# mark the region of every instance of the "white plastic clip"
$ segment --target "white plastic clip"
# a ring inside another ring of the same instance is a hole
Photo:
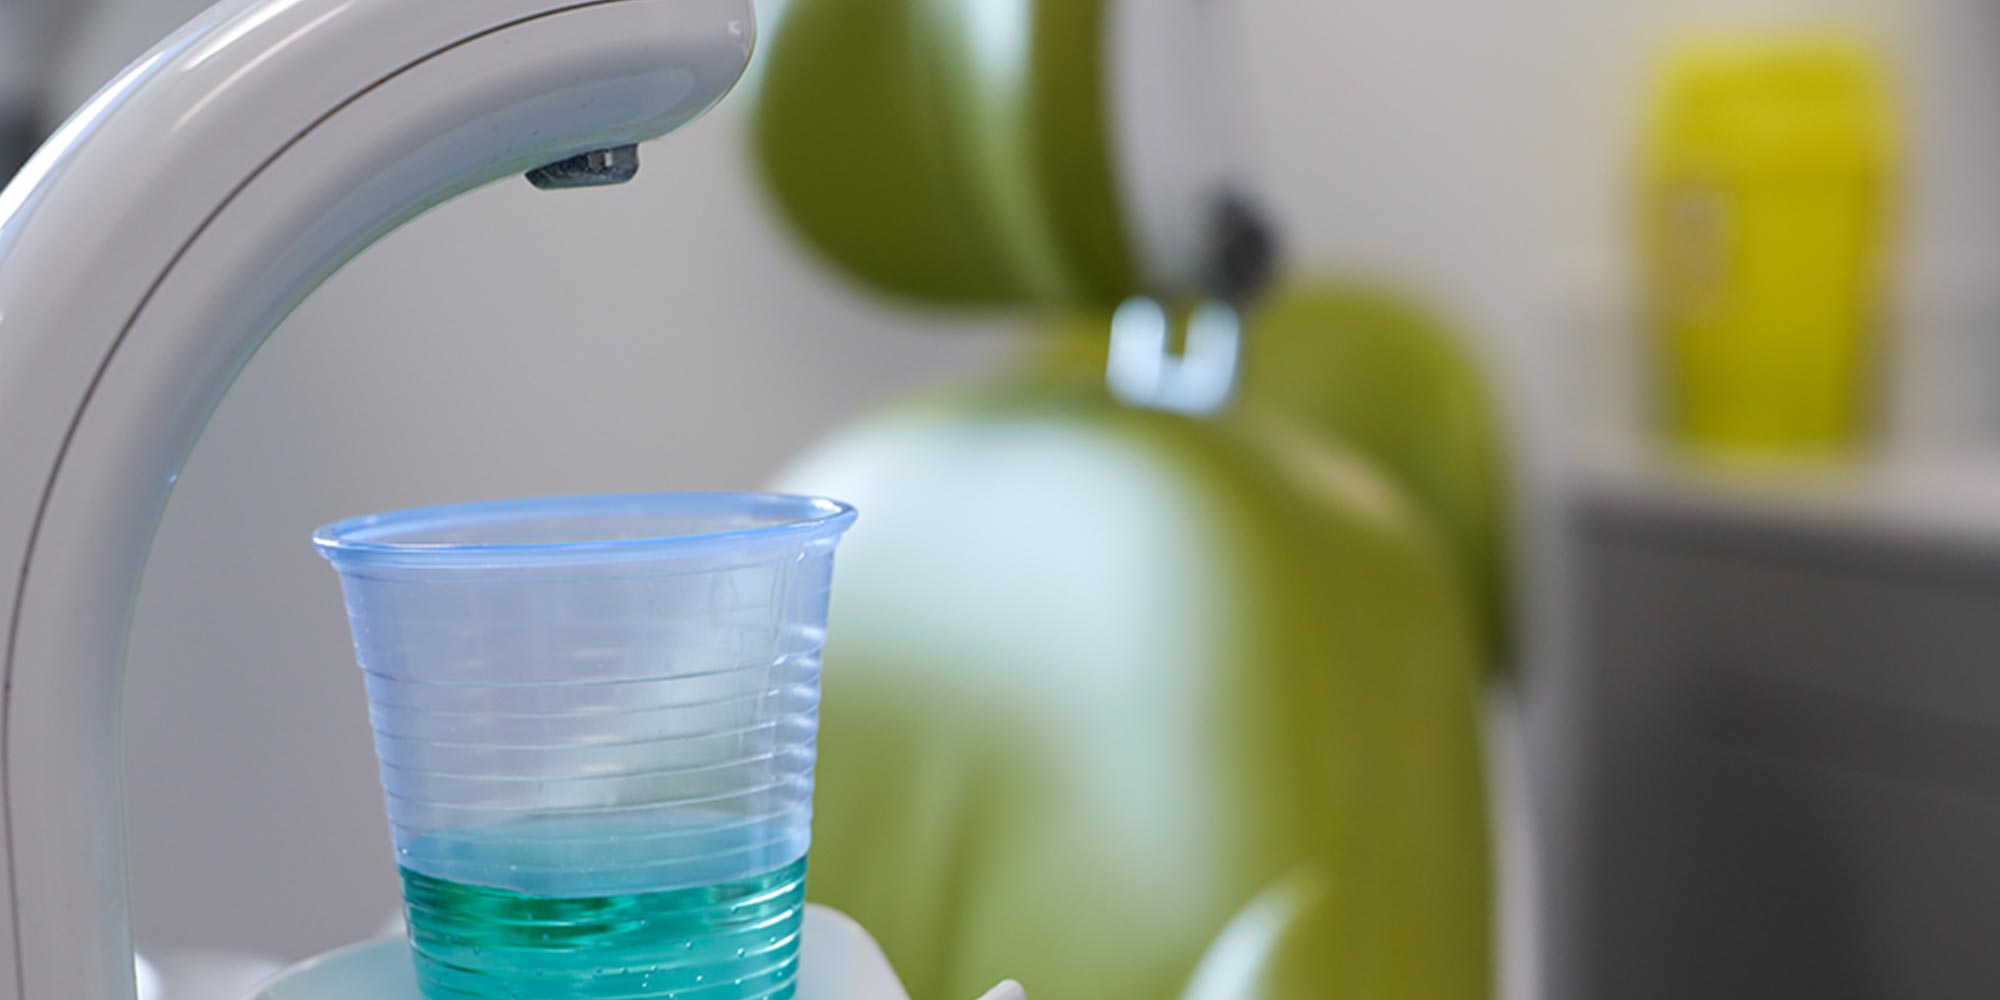
[[[1129,405],[1192,415],[1204,415],[1220,411],[1234,399],[1240,377],[1243,336],[1241,320],[1234,306],[1215,300],[1203,302],[1189,317],[1184,348],[1178,357],[1172,351],[1170,318],[1165,308],[1156,300],[1141,297],[1128,300],[1114,315],[1106,383],[1115,397]]]

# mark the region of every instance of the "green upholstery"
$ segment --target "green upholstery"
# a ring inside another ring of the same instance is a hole
[[[1246,315],[1247,348],[1240,407],[1281,413],[1333,446],[1349,449],[1372,464],[1410,500],[1449,552],[1478,615],[1488,666],[1503,664],[1512,653],[1512,480],[1507,427],[1488,372],[1468,339],[1421,299],[1378,282],[1319,279],[1282,286],[1262,296]],[[1109,317],[1092,313],[1071,317],[1044,342],[1041,354],[1054,363],[1080,367],[1104,365]]]
[[[1464,337],[1421,300],[1384,285],[1359,282],[1325,282],[1282,289],[1260,301],[1253,315],[1244,396],[1251,404],[1275,407],[1321,434],[1366,456],[1399,484],[1442,535],[1461,567],[1482,620],[1490,665],[1504,662],[1510,654],[1511,486],[1506,427],[1486,370]]]
[[[909,404],[837,435],[782,478],[782,487],[843,497],[864,511],[841,556],[826,674],[811,895],[858,917],[882,942],[918,1000],[964,1000],[1011,976],[1037,1000],[1473,1000],[1490,994],[1489,865],[1476,706],[1482,648],[1459,572],[1424,515],[1376,467],[1287,419],[1251,407],[1234,418],[1203,421],[1120,408],[1105,399],[1096,369],[1058,367]]]
[[[780,487],[849,499],[863,514],[842,550],[827,664],[810,894],[853,915],[879,937],[918,1000],[968,1000],[1005,977],[1023,980],[1034,1000],[1476,1000],[1491,995],[1489,861],[1477,703],[1483,667],[1505,656],[1508,509],[1501,427],[1475,361],[1426,310],[1381,289],[1341,286],[1290,290],[1258,305],[1242,407],[1228,418],[1199,420],[1116,407],[1101,390],[1107,318],[1094,312],[1063,332],[1027,373],[905,404],[837,434],[781,478]],[[772,33],[756,96],[755,149],[774,203],[810,246],[863,285],[913,301],[1009,307],[1105,308],[1138,291],[1110,153],[1104,0],[792,0]],[[1020,45],[999,45],[990,17],[1014,18]]]
[[[770,194],[795,229],[829,262],[866,285],[910,299],[955,304],[1106,304],[1130,294],[1135,280],[1114,182],[1106,117],[1110,103],[1103,59],[1104,0],[1023,0],[999,4],[956,0],[792,0],[767,38],[763,72],[754,93],[755,152]],[[1022,34],[1018,45],[999,44],[995,15]]]

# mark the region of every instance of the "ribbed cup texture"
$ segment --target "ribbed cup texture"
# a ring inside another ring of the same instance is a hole
[[[835,546],[851,515],[819,532],[734,530],[681,545],[646,543],[577,552],[538,541],[556,533],[546,509],[533,516],[537,544],[468,557],[460,542],[479,538],[476,529],[453,532],[453,544],[393,551],[342,551],[321,542],[340,571],[359,662],[364,671],[391,830],[404,878],[420,977],[430,997],[625,997],[740,998],[790,995],[810,828],[820,672]]]

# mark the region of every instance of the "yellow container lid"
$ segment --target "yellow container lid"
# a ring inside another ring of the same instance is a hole
[[[1713,172],[1790,174],[1832,172],[1880,173],[1889,169],[1897,154],[1888,73],[1878,52],[1858,35],[1825,31],[1705,36],[1689,40],[1671,50],[1663,63],[1649,146],[1650,168],[1657,173]]]

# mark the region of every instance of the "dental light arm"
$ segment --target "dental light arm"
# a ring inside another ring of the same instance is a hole
[[[755,40],[751,0],[228,0],[145,56],[73,118],[0,197],[0,678],[0,1000],[121,1000],[134,994],[127,911],[118,725],[125,645],[145,557],[178,471],[232,379],[286,314],[352,256],[422,211],[487,182],[538,169],[538,186],[571,186],[624,180],[634,165],[631,144],[666,133],[702,114],[739,79]]]

